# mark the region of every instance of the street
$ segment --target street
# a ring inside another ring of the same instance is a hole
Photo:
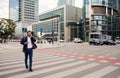
[[[33,72],[29,72],[29,71],[25,69],[24,64],[24,54],[21,49],[22,46],[18,44],[13,44],[11,47],[9,43],[8,45],[9,47],[5,46],[8,44],[0,44],[0,78],[120,78],[120,46],[119,44],[115,46],[110,46],[106,45],[102,46],[91,46],[87,43],[77,44],[71,42],[69,43],[62,43],[62,46],[58,47],[51,48],[44,48],[38,47],[38,49],[34,50],[33,63]]]

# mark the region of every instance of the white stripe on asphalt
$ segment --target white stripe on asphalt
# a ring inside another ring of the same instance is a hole
[[[1,56],[9,57],[13,56],[17,56],[17,55],[21,56],[25,54],[21,52],[19,53],[20,52],[15,52],[13,53],[9,52],[8,54],[4,53],[0,53]],[[40,53],[36,52],[35,51],[34,55],[39,55],[37,56],[42,55],[48,55],[49,56],[53,54],[43,53],[38,52]]]
[[[24,56],[25,55],[21,56],[17,57],[19,56],[6,57],[8,58],[5,57],[0,59],[0,62],[4,61],[3,62],[5,61],[3,60],[14,60],[22,58],[23,60]],[[43,55],[37,56],[39,55],[35,56],[37,55],[33,56],[33,58],[38,58],[42,56]],[[48,56],[49,55],[44,55],[44,57],[51,57],[54,55],[50,55]]]
[[[22,64],[18,64],[6,66],[0,68],[0,70],[11,68],[17,67],[24,66],[24,63],[20,63]],[[42,60],[42,59],[38,61],[34,61],[34,64],[38,64],[39,63],[48,61],[48,63],[51,59],[46,60]],[[54,60],[58,59],[56,60],[63,59],[62,57],[61,58],[57,58]],[[65,57],[64,56],[64,58],[65,58]]]
[[[17,59],[13,59],[5,60],[0,61],[1,64],[4,64],[1,62],[6,62],[4,63],[9,62],[14,62],[14,60],[17,61],[23,61],[24,59],[24,58],[23,56],[21,60],[21,58]],[[41,57],[33,57],[33,59],[36,59],[41,58]],[[60,57],[58,56],[50,56],[51,58],[54,57]],[[45,57],[42,57],[43,58],[47,58],[47,56],[43,56]]]
[[[119,68],[117,67],[111,66],[107,66],[109,67],[106,67],[100,70],[96,71],[93,73],[87,75],[81,78],[101,78],[105,75],[106,75],[115,70]]]
[[[63,60],[54,62],[48,63],[37,65],[34,66],[34,68],[37,68],[46,66],[53,65],[59,63],[63,63],[73,61],[75,59],[65,59],[67,60]],[[17,72],[25,70],[25,68],[19,68],[21,69],[16,69],[5,71],[0,73],[0,75],[3,75],[11,73]],[[51,60],[55,60],[57,59],[53,59]],[[40,63],[42,63],[41,61]],[[43,60],[43,62],[44,62],[44,61]],[[48,62],[49,62],[49,61],[48,60]],[[16,67],[16,66],[15,65],[15,67]]]
[[[65,71],[55,74],[44,77],[42,78],[62,78],[69,75],[82,71],[87,69],[92,68],[99,65],[98,63],[93,63],[91,64],[90,64],[79,67],[69,70]]]
[[[78,62],[73,62],[65,64],[60,65],[58,66],[45,69],[36,71],[30,73],[22,74],[10,77],[7,78],[19,78],[17,77],[21,78],[25,78],[36,75],[49,72],[52,71],[58,70],[61,69],[72,66],[85,63],[87,61],[76,61]],[[57,76],[56,78],[58,78]]]
[[[14,60],[16,61],[13,60],[12,62],[6,62],[5,60],[5,63],[1,63],[0,66],[2,65],[13,64],[20,63],[24,62],[24,58],[23,60],[18,61]],[[47,59],[51,58],[50,59],[59,57],[57,56],[53,56],[51,57],[43,57],[35,58],[33,59],[34,61]]]

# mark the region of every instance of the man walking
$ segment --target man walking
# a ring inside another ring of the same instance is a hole
[[[36,42],[35,38],[32,36],[32,32],[31,31],[27,31],[27,36],[21,39],[21,42],[20,42],[23,46],[23,51],[25,55],[25,66],[27,70],[29,68],[29,72],[30,70],[32,72],[33,71],[32,68],[32,64],[33,50],[33,46],[34,42]],[[29,58],[29,67],[28,66],[28,56]]]

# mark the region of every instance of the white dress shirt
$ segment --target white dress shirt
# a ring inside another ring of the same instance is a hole
[[[31,37],[27,37],[27,41],[28,43],[27,48],[32,48],[32,46]]]

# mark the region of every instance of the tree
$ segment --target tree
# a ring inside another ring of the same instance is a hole
[[[9,36],[14,35],[15,31],[16,24],[12,21],[14,20],[2,18],[0,20],[0,37],[4,40],[5,40],[6,43],[6,39],[7,40]]]

